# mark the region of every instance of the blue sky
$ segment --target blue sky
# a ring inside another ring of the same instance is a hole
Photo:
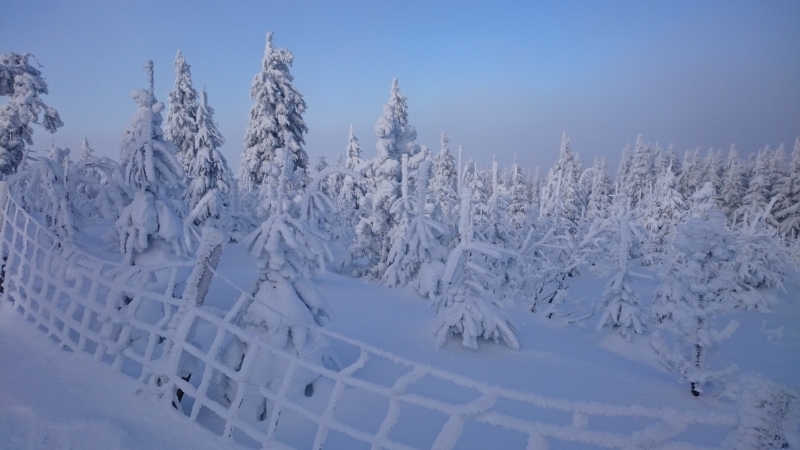
[[[45,101],[59,111],[66,126],[52,137],[42,129],[35,130],[33,149],[47,149],[52,143],[78,150],[85,135],[98,153],[118,157],[120,136],[136,110],[130,92],[147,85],[142,65],[148,58],[155,61],[157,98],[165,102],[174,81],[173,59],[179,48],[191,65],[195,87],[205,87],[226,141],[222,151],[236,169],[251,103],[249,86],[260,65],[267,31],[275,31],[274,43],[295,53],[294,82],[308,103],[306,149],[313,160],[323,153],[331,163],[345,147],[349,124],[353,124],[366,156],[375,155],[373,126],[388,98],[392,77],[397,76],[409,104],[410,122],[418,128],[418,142],[438,151],[440,132],[447,131],[453,149],[462,144],[466,154],[484,164],[494,155],[505,166],[516,156],[525,167],[549,167],[556,158],[562,132],[566,132],[587,166],[595,155],[607,156],[615,169],[621,149],[642,133],[646,141],[666,147],[672,142],[678,150],[738,147],[742,154],[785,143],[790,148],[800,131],[800,2],[793,0],[745,1],[348,1],[252,1],[0,0],[0,52],[31,52],[38,58],[51,90]]]

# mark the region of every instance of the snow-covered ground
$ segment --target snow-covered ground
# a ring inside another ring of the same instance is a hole
[[[196,450],[233,449],[241,447],[187,420],[182,419],[151,396],[136,391],[138,386],[131,378],[112,373],[107,365],[94,360],[88,354],[67,352],[60,349],[7,305],[0,305],[0,450],[54,450],[59,449],[84,450],[192,449]]]
[[[629,343],[613,331],[594,332],[597,315],[580,325],[565,325],[529,312],[522,304],[508,305],[522,347],[517,351],[483,340],[477,352],[466,348],[455,338],[440,349],[434,345],[433,314],[429,303],[407,288],[390,289],[357,279],[327,272],[318,279],[318,285],[332,306],[336,317],[326,328],[415,361],[491,384],[561,399],[694,410],[736,411],[736,403],[712,396],[692,397],[686,384],[678,384],[676,377],[657,368],[645,337],[637,336]],[[138,392],[136,383],[85,354],[74,354],[61,350],[7,305],[0,306],[0,449],[39,449],[240,448],[179,415],[146,393]],[[785,292],[777,290],[766,293],[772,313],[737,311],[721,318],[721,323],[733,318],[742,324],[730,340],[724,341],[708,363],[736,364],[741,374],[756,373],[800,389],[800,307],[797,288],[788,279]],[[243,288],[251,285],[258,272],[242,246],[236,243],[226,247],[218,271]],[[569,294],[597,304],[607,279],[585,275],[574,280]],[[642,279],[635,285],[646,305],[657,281]],[[214,286],[205,304],[210,307],[229,308],[232,299],[214,297]],[[346,405],[357,410],[366,405]]]

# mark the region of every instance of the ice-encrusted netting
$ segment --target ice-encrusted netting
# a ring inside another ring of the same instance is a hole
[[[569,401],[487,384],[418,363],[320,327],[303,331],[336,350],[338,361],[305,357],[304,352],[319,351],[306,345],[299,354],[236,325],[253,298],[213,270],[221,248],[213,235],[204,240],[195,263],[149,267],[120,265],[103,261],[67,246],[23,210],[0,181],[0,247],[5,260],[2,299],[67,350],[88,352],[118,373],[137,379],[143,391],[161,398],[165,408],[251,448],[339,448],[436,449],[467,448],[495,435],[519,448],[544,449],[564,445],[568,447],[636,449],[643,448],[778,448],[785,443],[781,430],[797,399],[781,387],[762,380],[751,380],[743,390],[739,414],[705,410],[681,410]],[[206,292],[238,299],[229,311],[202,305]],[[255,402],[267,406],[259,417],[244,409]],[[241,359],[232,361],[225,350],[235,346],[244,353]],[[272,376],[264,377],[262,364],[270,363]],[[714,443],[692,441],[699,435]]]

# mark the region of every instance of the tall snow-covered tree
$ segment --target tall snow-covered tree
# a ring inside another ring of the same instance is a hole
[[[449,139],[444,131],[441,136],[441,149],[434,159],[433,164],[433,175],[431,179],[430,187],[434,201],[438,203],[442,215],[445,222],[452,220],[456,213],[456,207],[458,203],[458,169],[457,169],[454,156],[449,152]]]
[[[370,207],[365,216],[361,218],[356,228],[356,240],[353,250],[354,255],[367,257],[370,261],[368,271],[379,279],[385,269],[391,243],[388,237],[390,230],[398,223],[400,216],[391,213],[392,204],[400,197],[401,176],[401,159],[404,154],[409,155],[411,166],[417,166],[419,158],[424,156],[415,143],[416,131],[408,122],[408,116],[406,98],[399,90],[397,78],[393,78],[389,101],[383,108],[383,113],[374,126],[374,130],[378,139],[376,145],[377,155],[370,163],[366,175],[374,177],[372,191],[368,193],[370,197]]]
[[[659,252],[663,249],[668,239],[673,233],[677,225],[683,221],[688,208],[682,195],[678,190],[678,181],[673,172],[672,167],[668,166],[658,174],[653,192],[647,204],[647,209],[640,214],[644,227],[651,232],[652,246],[649,250]]]
[[[595,161],[595,164],[591,173],[591,189],[587,201],[586,218],[591,221],[603,220],[610,216],[611,200],[612,187],[605,157]]]
[[[30,64],[29,59],[34,57],[30,53],[23,54],[12,53],[8,54],[0,54],[0,96],[8,96],[8,101],[0,107],[0,177],[6,177],[14,172],[23,159],[27,145],[33,145],[31,123],[39,124],[50,133],[55,133],[63,124],[57,111],[43,102],[40,96],[48,93],[48,87],[39,69]]]
[[[198,127],[197,113],[199,105],[196,91],[192,83],[190,67],[179,50],[176,56],[174,64],[176,77],[173,89],[169,93],[169,106],[166,123],[164,127],[164,137],[177,147],[177,159],[182,165],[185,174],[189,174],[189,167],[197,151],[195,144]]]
[[[679,183],[680,191],[687,199],[698,190],[703,184],[702,178],[703,166],[699,153],[700,149],[698,148],[693,151],[686,151],[682,167],[681,177]]]
[[[275,47],[272,42],[273,32],[268,32],[267,39],[261,70],[254,78],[251,87],[250,96],[254,100],[244,141],[245,148],[242,153],[239,179],[242,191],[259,191],[264,184],[271,185],[274,190],[281,173],[283,164],[289,164],[287,181],[290,188],[295,190],[304,188],[308,181],[309,160],[303,146],[305,142],[303,136],[308,130],[302,116],[306,109],[306,104],[300,91],[292,85],[293,77],[290,72],[294,56],[289,50]],[[278,154],[279,148],[287,154],[287,159]]]
[[[735,273],[730,262],[732,239],[725,226],[725,217],[720,211],[711,211],[707,218],[693,217],[679,226],[661,276],[662,282],[655,292],[652,313],[656,325],[674,336],[675,346],[669,346],[661,334],[656,334],[652,343],[661,364],[667,369],[678,373],[681,379],[690,383],[692,395],[699,396],[707,383],[723,378],[732,372],[732,367],[718,371],[709,370],[706,366],[706,360],[710,350],[721,340],[730,335],[738,324],[734,323],[720,332],[712,328],[712,320],[718,315],[736,306],[735,298],[732,294],[735,281]]]
[[[720,195],[721,201],[721,207],[729,220],[733,221],[735,212],[741,205],[742,199],[745,192],[744,187],[744,170],[743,163],[740,159],[735,145],[731,145],[723,173]]]
[[[342,175],[342,186],[340,190],[337,194],[337,204],[342,213],[348,215],[352,224],[356,224],[358,219],[362,213],[361,210],[367,206],[365,203],[365,190],[362,182],[351,175]],[[365,162],[361,156],[362,150],[359,144],[352,125],[349,130],[348,141],[345,151],[344,168],[357,173],[361,173],[365,168]],[[359,211],[358,215],[354,217],[356,211]]]
[[[183,254],[183,225],[181,217],[185,214],[186,204],[178,199],[183,190],[183,172],[175,156],[175,145],[164,139],[161,127],[164,105],[156,100],[154,93],[152,60],[145,65],[150,81],[150,88],[133,91],[132,97],[139,107],[130,127],[124,132],[121,147],[120,163],[123,174],[123,182],[133,197],[133,201],[123,209],[116,223],[122,253],[127,264],[134,263],[145,251],[153,250],[162,256],[169,253]]]
[[[582,170],[582,165],[577,155],[571,151],[568,136],[564,132],[562,139],[558,160],[550,170],[541,192],[540,216],[565,220],[569,222],[575,221],[579,216],[580,212],[578,204],[578,178]]]
[[[635,209],[642,200],[647,196],[650,186],[652,178],[650,169],[651,161],[651,150],[649,146],[644,143],[642,135],[639,135],[637,138],[631,163],[627,179],[627,185],[624,189],[630,201],[630,207]]]
[[[518,230],[528,223],[528,215],[530,207],[529,201],[529,197],[527,193],[527,187],[524,182],[522,173],[515,159],[512,168],[512,174],[510,192],[510,201],[507,212],[509,221],[514,228]]]
[[[796,238],[800,237],[800,137],[798,137],[795,142],[789,166],[785,174],[777,182],[774,190],[781,195],[774,205],[774,216],[778,220],[780,233],[790,237]]]
[[[720,149],[720,151],[710,148],[706,157],[703,163],[702,182],[711,182],[716,192],[720,192],[722,185],[722,154]]]
[[[206,224],[212,224],[224,214],[226,209],[230,204],[230,192],[233,181],[231,171],[224,156],[219,152],[219,147],[224,143],[224,139],[218,130],[217,125],[213,118],[214,111],[208,103],[207,95],[204,89],[201,95],[201,102],[197,110],[197,132],[194,146],[196,153],[193,158],[189,161],[187,177],[190,181],[185,194],[189,210],[186,223],[200,227]]]
[[[615,205],[620,204],[627,208],[630,193],[628,192],[631,168],[633,161],[633,154],[629,143],[623,148],[615,180],[614,201]]]
[[[769,204],[772,187],[772,167],[771,163],[772,153],[768,146],[759,152],[749,180],[747,191],[742,199],[742,205],[737,211],[736,216],[740,218],[747,216],[752,217],[763,212],[765,207]],[[771,216],[766,218],[769,224],[774,226],[774,220]]]

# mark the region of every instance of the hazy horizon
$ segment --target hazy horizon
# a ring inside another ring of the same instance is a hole
[[[614,173],[622,148],[642,133],[646,142],[680,150],[715,147],[726,151],[733,143],[744,155],[784,143],[790,148],[800,131],[800,50],[800,3],[789,1],[755,2],[683,1],[660,5],[637,2],[531,2],[488,4],[477,2],[328,2],[317,4],[282,1],[214,3],[98,0],[5,2],[0,20],[0,53],[32,52],[40,63],[51,93],[44,100],[59,111],[65,126],[53,136],[36,126],[33,150],[48,149],[52,144],[78,152],[84,135],[99,154],[118,157],[120,136],[136,111],[130,92],[147,84],[142,65],[147,58],[155,61],[157,99],[166,103],[174,82],[173,60],[179,48],[190,65],[196,90],[205,87],[226,142],[221,151],[237,172],[250,106],[250,83],[260,68],[267,31],[275,31],[274,44],[294,52],[293,81],[308,103],[306,149],[313,162],[323,153],[331,165],[346,145],[349,125],[353,124],[366,158],[375,155],[373,126],[388,98],[392,78],[398,76],[401,90],[408,98],[409,120],[418,130],[417,143],[438,152],[441,131],[447,132],[452,150],[463,144],[466,156],[486,165],[496,154],[501,165],[509,165],[515,156],[525,168],[548,168],[555,160],[563,131],[588,167],[594,156],[606,156]]]

